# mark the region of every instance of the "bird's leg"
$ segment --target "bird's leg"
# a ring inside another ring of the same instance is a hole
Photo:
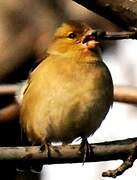
[[[31,171],[31,164],[32,154],[31,153],[27,155],[21,159],[21,162],[18,166],[17,164],[16,171],[20,173],[29,172]],[[26,162],[27,160],[27,164]]]
[[[42,144],[41,143],[40,149],[42,152],[47,151],[47,156],[50,157],[50,152],[51,142],[49,140],[45,139]]]
[[[31,162],[33,154],[31,153],[27,154],[26,156],[22,158],[21,163],[21,164],[17,166],[16,170],[20,173],[29,172],[36,173],[40,173],[42,169],[43,165],[42,163],[33,162],[32,164],[32,160]],[[26,162],[27,160],[27,164]]]
[[[80,149],[79,149],[83,154],[83,165],[84,163],[85,162],[87,157],[90,156],[91,150],[90,146],[87,140],[87,138],[83,137],[81,137],[82,139],[80,146]]]
[[[29,154],[25,157],[22,159],[23,164],[22,166],[17,168],[17,171],[22,172],[29,171],[35,173],[40,173],[42,169],[43,165],[42,163],[33,162],[33,165],[31,162],[32,155],[31,153]],[[47,156],[50,157],[50,147],[51,143],[49,141],[45,140],[40,147],[40,151],[43,152],[47,150]],[[27,166],[25,162],[27,159],[28,164],[27,162]],[[30,159],[30,163],[29,161]]]
[[[40,147],[40,151],[42,152],[46,151],[47,152],[47,156],[49,159],[50,155],[50,150],[51,142],[47,140],[44,140]],[[41,164],[35,163],[37,164],[32,163],[34,164],[31,166],[31,172],[37,173],[41,171],[43,166],[43,164],[39,163]]]

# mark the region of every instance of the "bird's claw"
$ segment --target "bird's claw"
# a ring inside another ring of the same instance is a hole
[[[43,165],[42,164],[34,163],[32,165],[31,161],[32,155],[31,153],[29,154],[23,158],[22,159],[22,163],[16,167],[16,170],[17,172],[22,174],[23,173],[29,172],[36,173],[40,173],[42,169]],[[26,162],[27,160],[27,164]]]
[[[85,162],[88,156],[89,158],[91,151],[91,150],[90,146],[86,138],[82,138],[82,143],[81,141],[80,150],[79,148],[80,152],[84,153],[83,154],[83,166]]]
[[[47,152],[47,156],[49,159],[50,155],[50,149],[51,143],[47,141],[45,141],[40,147],[40,151],[43,152]]]

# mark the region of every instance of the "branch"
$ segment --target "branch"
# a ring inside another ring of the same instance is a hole
[[[52,164],[73,163],[82,163],[83,161],[83,155],[79,150],[80,146],[78,145],[66,145],[62,146],[50,146],[49,151],[46,149],[42,153],[39,146],[23,147],[0,147],[0,162],[6,161],[6,162],[18,165],[22,163],[29,163],[29,164],[33,163]],[[120,140],[116,141],[99,143],[93,144],[90,145],[91,149],[91,154],[86,158],[86,162],[95,162],[102,161],[115,160],[119,159],[124,160],[126,163],[131,161],[131,155],[132,157],[132,161],[136,159],[137,157],[136,149],[137,145],[137,138],[132,138],[130,139]],[[132,156],[132,155],[134,151],[134,156]],[[103,175],[107,175],[104,172]],[[118,176],[121,173],[117,173]],[[123,169],[123,173],[125,169]],[[50,156],[47,155],[50,154]]]
[[[14,147],[10,148],[2,147],[0,149],[0,162],[6,162],[18,165],[27,161],[27,163],[34,163],[38,161],[39,163],[46,164],[74,163],[83,162],[83,155],[80,153],[78,145],[69,145],[65,146],[51,146],[50,149],[50,153],[45,150],[44,152],[40,152],[40,147]],[[115,177],[123,173],[124,171],[132,166],[137,156],[136,149],[137,151],[137,138],[132,138],[134,139],[129,139],[118,141],[100,143],[91,145],[92,153],[87,157],[86,162],[91,162],[112,160],[121,159],[123,160],[123,163],[117,169],[105,171],[102,175],[104,176],[111,177]],[[133,104],[137,104],[137,88],[121,86],[115,86],[114,91],[114,101],[121,102],[129,103]],[[0,110],[0,122],[8,122],[18,117],[19,113],[19,106],[15,103],[12,104]],[[1,94],[9,94],[14,95],[16,91],[18,88],[18,86],[14,86],[7,85],[5,86],[0,86],[0,90]],[[48,157],[48,154],[50,154],[50,157]]]
[[[137,104],[137,89],[136,87],[122,86],[115,86],[114,89],[114,101],[119,102],[127,103],[132,104]]]
[[[136,147],[133,152],[134,153],[130,153],[132,154],[128,156],[126,160],[124,160],[122,164],[117,168],[113,170],[109,170],[107,171],[102,173],[102,176],[105,177],[113,177],[114,178],[122,174],[123,174],[123,172],[133,166],[133,164],[136,158]]]
[[[0,109],[0,123],[6,123],[14,120],[19,117],[19,105],[17,103],[13,103],[9,105],[4,108]]]
[[[84,6],[90,10],[91,10],[100,15],[111,21],[121,27],[126,29],[130,29],[137,28],[137,1],[133,0],[113,0],[73,0],[76,2]]]
[[[15,95],[16,92],[19,86],[20,85],[12,84],[14,85],[8,84],[4,85],[0,85],[0,95]]]
[[[109,32],[103,31],[99,30],[101,31],[97,31],[97,35],[96,35],[98,40],[114,40],[129,39],[137,39],[137,31],[129,31],[125,32],[127,31],[115,32]]]

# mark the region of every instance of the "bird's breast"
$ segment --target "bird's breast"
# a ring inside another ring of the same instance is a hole
[[[31,83],[24,97],[21,113],[21,120],[24,128],[31,142],[41,142],[45,139],[56,142],[57,141],[70,142],[79,136],[85,136],[87,137],[95,131],[100,125],[102,121],[105,117],[107,113],[112,102],[113,94],[113,87],[111,77],[107,68],[102,61],[97,64],[93,64],[87,63],[86,64],[58,65],[57,67],[50,64],[51,71],[47,69],[47,72],[43,72],[38,70],[34,72],[34,77],[38,72],[38,76],[37,83],[32,76]],[[45,73],[49,76],[42,78],[43,74],[41,73]]]

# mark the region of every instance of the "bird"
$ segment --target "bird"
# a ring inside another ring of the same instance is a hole
[[[23,89],[23,97],[20,109],[20,122],[22,130],[24,131],[28,139],[32,145],[45,145],[52,142],[61,142],[64,144],[69,144],[78,137],[82,138],[82,142],[86,142],[87,138],[92,135],[98,129],[105,118],[109,110],[113,103],[113,81],[109,70],[102,59],[100,43],[97,39],[97,30],[91,27],[85,22],[74,20],[68,20],[60,25],[56,30],[47,50],[47,56],[30,74],[27,83]]]

